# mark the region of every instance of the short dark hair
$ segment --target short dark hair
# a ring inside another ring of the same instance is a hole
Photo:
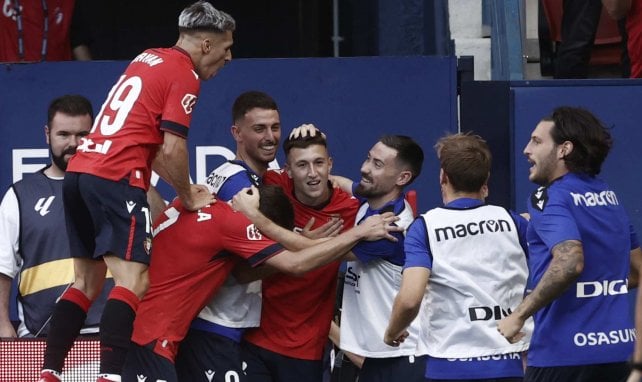
[[[454,189],[461,192],[478,192],[487,181],[490,173],[492,160],[492,155],[486,141],[479,136],[468,133],[449,134],[439,139],[435,146],[440,163],[441,168],[448,178]]]
[[[407,166],[412,174],[410,181],[406,185],[406,186],[410,184],[420,175],[424,158],[424,154],[422,148],[410,137],[402,135],[384,135],[378,140],[383,144],[397,151],[397,161],[400,162],[401,166]]]
[[[238,96],[234,102],[232,109],[232,113],[233,123],[235,123],[245,116],[246,113],[255,108],[270,110],[276,110],[278,113],[278,107],[274,99],[266,93],[259,91],[247,91]]]
[[[262,185],[258,187],[259,193],[259,211],[269,219],[283,228],[290,230],[294,230],[294,209],[289,198],[286,195],[284,191],[280,186],[272,185]]]
[[[47,125],[50,125],[56,113],[59,112],[71,116],[80,116],[89,115],[93,123],[93,110],[91,102],[86,97],[79,95],[64,95],[51,101],[48,110],[48,114]]]
[[[608,128],[596,116],[586,109],[578,107],[570,107],[564,106],[554,109],[550,116],[545,117],[542,121],[553,122],[554,126],[550,131],[554,142],[558,145],[570,140],[573,145],[573,150],[564,159],[566,166],[570,172],[583,173],[594,176],[600,173],[602,164],[608,155],[613,144],[612,137]]]
[[[283,142],[283,149],[286,156],[287,157],[292,148],[304,149],[310,146],[315,145],[320,145],[327,148],[327,141],[325,137],[320,130],[316,129],[316,134],[313,136],[308,135],[304,136],[299,135],[297,138],[290,138],[290,137]]]

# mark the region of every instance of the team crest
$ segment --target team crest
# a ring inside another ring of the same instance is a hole
[[[144,250],[147,255],[150,255],[151,250],[152,246],[152,239],[149,237],[147,237],[143,242],[143,244]]]
[[[532,193],[531,197],[531,201],[532,207],[536,209],[536,210],[543,211],[547,202],[548,202],[547,188],[545,187],[539,187],[536,191]]]
[[[197,96],[192,94],[187,93],[183,98],[181,102],[183,108],[186,114],[191,114],[193,110],[194,105],[196,104]]]
[[[255,241],[262,240],[262,235],[258,228],[253,224],[251,224],[246,227],[247,237],[247,239],[250,240]]]

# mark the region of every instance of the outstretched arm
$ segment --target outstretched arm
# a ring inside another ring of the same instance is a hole
[[[583,271],[584,261],[582,242],[575,240],[568,240],[553,246],[552,253],[553,258],[548,268],[535,288],[518,306],[513,313],[501,320],[498,324],[498,330],[509,342],[514,343],[520,340],[525,335],[519,332],[527,319],[540,309],[553,301],[568,289],[575,281]]]

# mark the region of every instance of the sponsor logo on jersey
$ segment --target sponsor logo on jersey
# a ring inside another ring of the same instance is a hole
[[[536,191],[532,193],[531,197],[531,201],[532,207],[540,211],[543,211],[548,200],[547,189],[544,187],[539,187]]]
[[[484,356],[468,358],[448,358],[447,360],[451,362],[455,362],[455,361],[459,362],[474,361],[489,361],[494,360],[492,361],[503,360],[518,360],[522,359],[520,353],[510,353],[506,354],[501,354]]]
[[[251,224],[246,227],[247,236],[248,240],[259,241],[257,240],[262,240],[262,235],[258,228],[253,224]]]
[[[636,330],[631,328],[629,329],[612,330],[607,332],[577,332],[573,337],[574,344],[579,347],[590,346],[613,345],[623,343],[634,342],[636,339]]]
[[[574,206],[580,206],[593,207],[598,206],[619,205],[617,197],[614,191],[606,190],[598,193],[594,192],[587,192],[583,194],[570,192],[571,197],[572,195]]]
[[[207,177],[206,182],[209,185],[213,188],[215,192],[218,192],[223,183],[226,181],[228,177],[223,175],[217,174],[213,172]]]
[[[91,138],[81,137],[81,143],[76,150],[88,153],[92,152],[101,154],[105,155],[109,150],[111,146],[112,142],[111,140],[106,140],[102,143],[95,143]]]
[[[191,114],[195,105],[197,100],[197,96],[192,94],[187,93],[185,95],[181,101],[181,104],[186,114]]]
[[[469,315],[470,321],[485,321],[494,320],[498,321],[512,313],[512,311],[510,308],[504,309],[499,306],[488,307],[490,306],[478,306],[476,307],[469,307]]]
[[[144,63],[152,67],[159,64],[163,63],[163,59],[160,57],[150,53],[144,52],[136,56],[132,62],[137,62]]]
[[[55,196],[50,196],[47,198],[40,198],[37,202],[34,207],[34,210],[40,214],[41,216],[45,216],[46,215],[50,212],[49,208],[55,198]]]
[[[344,278],[344,283],[353,287],[356,289],[360,288],[359,287],[359,280],[361,276],[354,272],[354,270],[352,266],[351,266],[347,268]],[[358,293],[359,293],[357,289],[356,291]]]
[[[605,280],[599,281],[578,282],[576,285],[576,296],[579,298],[589,298],[601,296],[609,296],[624,294],[628,294],[627,280]]]
[[[453,226],[448,226],[439,228],[435,228],[434,232],[438,242],[445,240],[445,241],[457,238],[463,238],[472,235],[472,236],[491,233],[502,232],[512,232],[511,224],[507,221],[502,219],[497,220],[483,220],[476,222],[472,222],[465,224],[460,224]]]
[[[133,201],[126,201],[126,207],[129,213],[131,214],[136,205],[137,204]]]

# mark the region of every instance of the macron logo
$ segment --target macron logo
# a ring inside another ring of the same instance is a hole
[[[126,207],[129,213],[131,214],[136,205],[136,203],[132,201],[127,201],[126,203]]]
[[[210,382],[212,381],[214,376],[215,372],[211,370],[207,370],[204,372],[207,379]]]
[[[137,375],[137,381],[140,382],[145,382],[147,378],[146,376],[142,375]]]
[[[587,192],[583,194],[570,192],[571,197],[572,195],[574,206],[585,206],[589,207],[600,206],[615,205],[619,205],[619,203],[615,192],[608,190],[599,193],[591,192]]]
[[[55,198],[55,196],[51,196],[47,198],[40,198],[34,207],[34,210],[40,214],[41,216],[45,216],[46,215],[50,212],[49,208],[51,204]]]

